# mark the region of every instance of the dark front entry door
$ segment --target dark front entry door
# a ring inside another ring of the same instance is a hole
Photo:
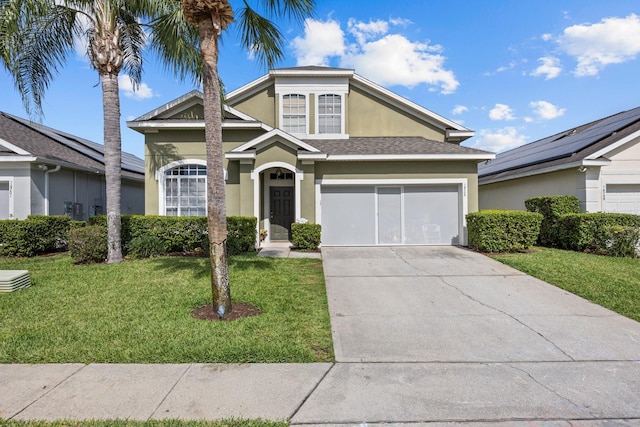
[[[295,221],[294,202],[294,187],[270,187],[270,215],[271,231],[270,229],[271,240],[290,240],[290,224]]]

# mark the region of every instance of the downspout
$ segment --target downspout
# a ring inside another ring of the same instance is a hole
[[[57,165],[54,169],[50,170],[47,169],[49,168],[45,165],[40,165],[43,167],[41,168],[45,170],[45,215],[48,216],[49,214],[49,174],[57,172],[61,169],[61,165]]]

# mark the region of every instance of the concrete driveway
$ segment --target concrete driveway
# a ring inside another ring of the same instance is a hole
[[[640,324],[474,252],[456,247],[406,247],[326,248],[322,250],[337,365],[333,367],[291,421],[295,424],[374,422],[418,423],[431,422],[506,422],[511,425],[529,425],[525,420],[543,422],[545,426],[565,426],[578,420],[580,425],[640,425]]]

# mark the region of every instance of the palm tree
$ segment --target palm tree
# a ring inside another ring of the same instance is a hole
[[[42,116],[42,99],[48,86],[73,50],[75,39],[84,39],[87,43],[87,52],[91,65],[99,73],[103,94],[104,148],[108,239],[108,263],[114,263],[122,260],[121,236],[121,142],[118,76],[122,70],[129,75],[135,87],[140,82],[143,62],[142,53],[148,40],[142,22],[164,10],[166,1],[160,0],[0,0],[0,61],[14,78],[16,87],[21,94],[27,112]],[[172,41],[170,47],[158,47],[153,44],[164,40],[151,38],[151,46],[159,52],[179,54],[182,60],[170,63],[175,73],[183,76],[198,69],[199,54],[196,47],[197,33],[183,26],[173,33],[183,39]]]
[[[222,33],[234,22],[234,10],[229,0],[181,0],[181,7],[186,21],[194,25],[199,31],[204,103],[205,135],[207,163],[207,201],[213,307],[220,318],[232,310],[229,284],[226,247],[226,207],[224,181],[222,138],[222,116],[218,69],[218,43]],[[243,46],[252,51],[261,62],[271,68],[283,55],[284,37],[273,22],[253,9],[247,0],[244,0],[238,11],[238,29]],[[315,0],[263,0],[254,2],[263,7],[267,15],[274,17],[290,17],[300,21],[312,14]]]

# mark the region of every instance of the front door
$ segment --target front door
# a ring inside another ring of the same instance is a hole
[[[294,204],[294,187],[270,187],[270,220],[271,228],[270,230],[271,240],[290,240],[290,228],[295,219]]]

